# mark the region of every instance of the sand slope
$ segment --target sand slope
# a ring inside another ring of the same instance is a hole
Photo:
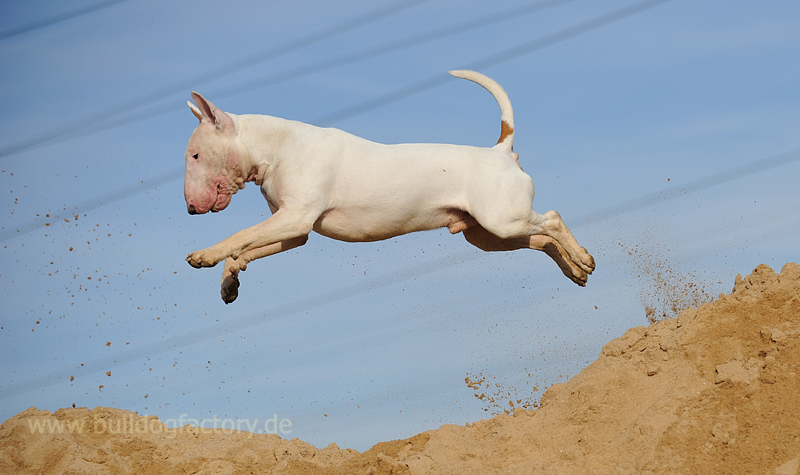
[[[54,414],[30,408],[0,425],[0,473],[151,474],[161,473],[422,474],[551,473],[555,474],[740,473],[791,475],[800,473],[800,265],[787,264],[779,275],[763,264],[743,280],[738,276],[732,294],[681,313],[678,318],[628,330],[623,336],[606,344],[597,360],[568,382],[555,385],[543,395],[540,408],[497,417],[462,426],[447,426],[403,440],[382,443],[363,453],[331,446],[320,450],[297,439],[286,441],[276,436],[186,427],[168,430],[153,416],[146,418],[113,408],[61,409]]]

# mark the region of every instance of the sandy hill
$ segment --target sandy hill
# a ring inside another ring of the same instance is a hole
[[[377,444],[365,453],[340,449],[333,444],[320,450],[297,439],[284,440],[275,435],[260,435],[224,430],[202,430],[188,426],[168,430],[153,416],[146,418],[114,408],[60,409],[55,414],[30,408],[0,425],[0,472],[26,474],[159,474],[163,473],[226,474],[485,474],[489,473],[598,474],[704,474],[745,473],[793,475],[800,471],[800,266],[788,263],[779,275],[763,264],[745,278],[737,277],[732,294],[681,313],[678,318],[628,330],[623,336],[605,345],[598,359],[570,381],[548,388],[538,409],[502,415],[463,426],[446,426],[407,439]]]

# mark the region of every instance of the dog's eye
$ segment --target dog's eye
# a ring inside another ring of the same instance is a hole
[[[198,158],[199,160],[199,154],[195,154],[194,153],[193,158],[197,160]]]

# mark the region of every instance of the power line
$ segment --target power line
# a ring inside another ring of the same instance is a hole
[[[544,2],[515,8],[496,14],[456,24],[446,28],[418,35],[310,65],[303,66],[263,78],[246,82],[214,93],[218,97],[227,97],[262,87],[273,85],[325,70],[459,33],[524,14],[539,11],[566,3],[574,0],[561,0]],[[646,0],[593,18],[575,25],[521,44],[472,62],[458,69],[483,69],[500,64],[608,25],[663,4],[672,0]],[[342,120],[353,117],[436,87],[454,79],[450,75],[442,73],[437,75],[366,101],[321,117],[311,122],[324,126],[331,125]],[[75,138],[133,123],[179,109],[177,106],[167,105],[158,108],[140,112],[106,124],[96,123],[77,127],[84,132],[67,138]]]
[[[312,74],[365,60],[459,34],[480,28],[484,28],[502,22],[518,19],[523,16],[576,1],[577,0],[551,0],[518,6],[499,12],[463,21],[438,29],[409,36],[404,38],[335,57],[315,63],[298,67],[279,73],[251,80],[212,92],[215,98],[228,97],[260,88],[285,82]]]
[[[278,306],[266,312],[258,312],[195,330],[144,346],[124,351],[85,363],[79,371],[85,375],[160,354],[216,337],[225,332],[239,331],[267,322],[281,319],[364,294],[376,288],[388,287],[415,278],[454,267],[477,259],[487,254],[473,249],[460,251],[442,259],[433,260],[381,275],[366,281],[351,284]],[[695,193],[712,187],[800,160],[800,147],[786,152],[753,161],[747,164],[694,180],[653,193],[629,200],[574,218],[567,217],[566,221],[575,223],[570,226],[575,229],[609,218],[623,215],[637,210],[667,202],[690,193]],[[34,390],[51,386],[67,380],[68,372],[54,371],[43,377],[8,385],[0,393],[0,401]]]
[[[439,29],[414,35],[398,40],[335,57],[315,63],[301,66],[241,83],[233,86],[212,91],[208,97],[221,98],[228,97],[260,88],[275,85],[323,71],[339,67],[465,32],[523,16],[568,3],[577,0],[550,0],[514,7],[504,11],[464,21]],[[130,113],[130,109],[125,110],[115,107],[116,113],[108,115],[102,120],[91,121],[83,120],[80,126],[75,126],[73,131],[27,146],[24,151],[85,136],[127,125],[179,110],[183,106],[172,104],[165,104]],[[151,101],[147,105],[164,98],[160,97]]]
[[[580,23],[515,46],[472,62],[457,69],[469,69],[480,70],[495,66],[600,28],[661,5],[673,0],[645,0],[590,19]],[[383,95],[340,110],[321,117],[314,122],[320,125],[327,125],[353,117],[436,87],[455,78],[443,72],[437,75],[387,93]]]
[[[753,161],[740,166],[704,177],[690,181],[683,185],[678,185],[650,194],[624,201],[574,218],[575,221],[591,223],[622,215],[682,196],[687,194],[694,193],[745,177],[769,170],[795,162],[800,161],[800,147],[792,150]]]
[[[122,3],[129,0],[110,0],[93,5],[77,9],[47,18],[1,32],[0,33],[0,41],[8,38],[30,32],[31,31],[49,26],[100,10],[112,6]]]
[[[78,215],[94,209],[112,204],[159,186],[179,180],[185,171],[181,168],[175,168],[154,176],[146,182],[142,181],[119,188],[102,194],[79,203],[70,210],[66,209],[63,212],[72,215]],[[7,229],[0,229],[0,242],[32,232],[39,228],[48,226],[59,222],[60,218],[54,216],[47,219],[39,218],[25,222],[18,226],[14,226]]]
[[[215,68],[189,79],[178,82],[130,99],[124,102],[54,128],[35,137],[12,144],[5,148],[0,157],[7,156],[41,145],[49,144],[58,139],[159,101],[177,93],[183,92],[197,85],[234,74],[264,62],[296,51],[303,48],[408,9],[431,0],[402,0],[344,21],[297,39],[282,43]]]

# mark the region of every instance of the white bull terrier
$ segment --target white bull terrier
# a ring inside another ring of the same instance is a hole
[[[463,232],[467,241],[485,251],[507,251],[526,248],[547,252],[569,279],[583,287],[595,267],[594,258],[578,243],[555,210],[539,215],[531,209],[535,189],[530,176],[523,172],[513,151],[514,128],[512,108],[504,89],[492,79],[474,71],[450,71],[451,75],[470,80],[489,90],[501,108],[501,135],[497,144],[490,148],[443,144],[409,144],[387,145],[375,143],[338,130],[262,115],[236,115],[223,112],[196,92],[191,93],[197,107],[188,103],[200,123],[191,136],[185,154],[185,198],[190,215],[221,211],[229,205],[232,195],[251,181],[260,187],[273,215],[262,223],[243,230],[213,246],[190,254],[186,259],[194,268],[211,267],[224,260],[221,295],[226,304],[238,297],[238,275],[251,261],[306,244],[310,231],[346,242],[365,242],[381,240],[412,232],[447,227],[452,234]]]

